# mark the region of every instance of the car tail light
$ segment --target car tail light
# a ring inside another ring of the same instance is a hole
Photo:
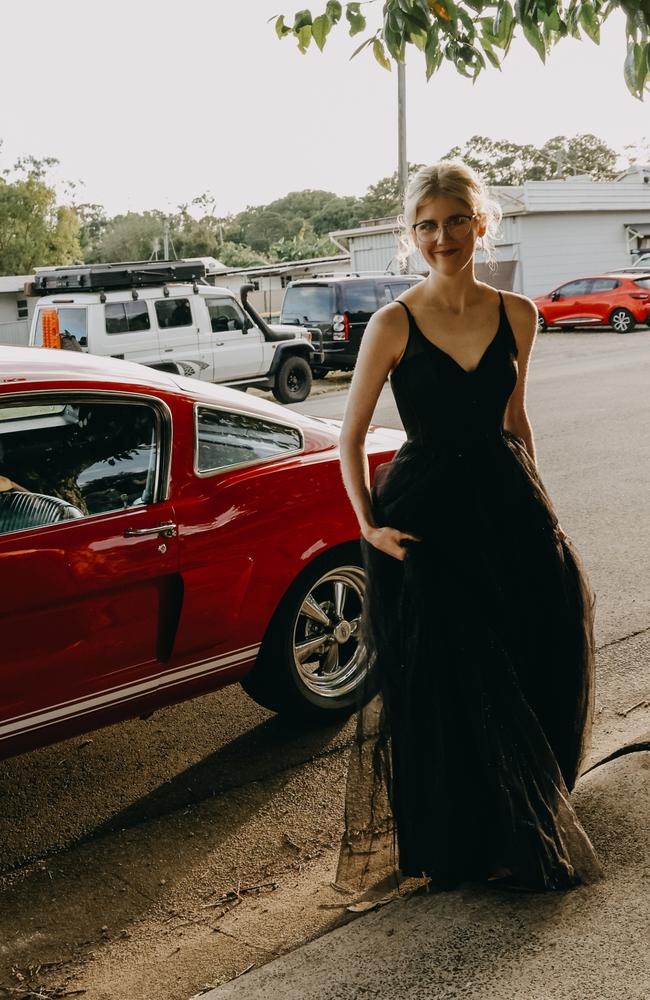
[[[42,309],[41,316],[41,320],[43,343],[43,347],[61,349],[61,342],[58,310],[51,308]]]
[[[630,298],[641,300],[648,300],[650,297],[650,293],[640,292],[629,292]]]
[[[347,314],[335,314],[333,318],[333,340],[349,340],[349,319]]]

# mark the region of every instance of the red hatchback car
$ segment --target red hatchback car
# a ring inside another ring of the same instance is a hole
[[[565,329],[581,328],[608,325],[619,334],[627,333],[632,331],[636,323],[646,323],[650,315],[650,272],[637,274],[622,271],[576,279],[560,286],[547,295],[536,297],[534,301],[538,309],[538,330],[543,331],[550,326],[560,326]]]
[[[307,719],[333,721],[351,712],[364,674],[358,631],[364,584],[357,523],[341,479],[338,446],[340,422],[305,416],[259,398],[125,362],[70,352],[0,347],[0,632],[2,639],[0,710],[0,756],[5,756],[139,714],[239,681],[253,698],[270,709]],[[366,441],[370,470],[391,458],[404,439],[403,432],[371,425]]]

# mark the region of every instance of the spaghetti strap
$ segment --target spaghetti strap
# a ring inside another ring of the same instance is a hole
[[[398,303],[404,307],[406,311],[409,318],[409,322],[414,322],[414,317],[406,303],[400,299],[396,297],[393,301]]]

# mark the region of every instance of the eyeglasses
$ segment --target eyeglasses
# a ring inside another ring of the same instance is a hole
[[[466,238],[470,233],[472,220],[477,217],[477,212],[470,216],[464,215],[451,216],[445,223],[439,224],[433,220],[423,220],[413,225],[412,228],[421,243],[436,243],[440,238],[444,229],[451,239],[460,241]]]

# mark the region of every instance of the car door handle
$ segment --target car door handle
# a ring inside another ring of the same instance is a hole
[[[170,522],[147,528],[126,528],[124,532],[124,537],[133,537],[148,536],[152,535],[168,537],[175,537],[177,534],[177,525],[171,522]]]

